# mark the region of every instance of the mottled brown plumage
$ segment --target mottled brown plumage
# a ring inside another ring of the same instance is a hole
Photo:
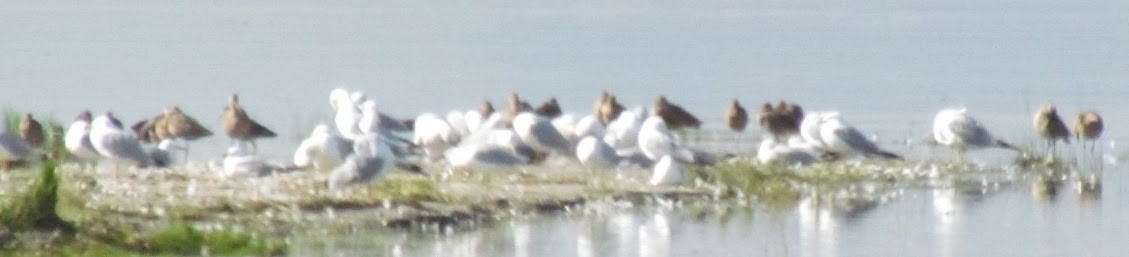
[[[146,143],[156,143],[164,139],[169,136],[164,124],[164,112],[151,118],[134,123],[130,128],[137,134],[139,141]]]
[[[495,109],[491,102],[487,100],[484,100],[479,109],[479,111],[482,115],[484,117],[488,117],[495,112]]]
[[[507,101],[509,108],[504,116],[504,120],[507,127],[512,127],[512,122],[515,117],[522,112],[528,111],[532,111],[531,105],[524,101],[520,99],[517,93],[511,93],[508,97]]]
[[[597,103],[599,107],[596,111],[596,115],[599,120],[605,125],[615,120],[626,108],[616,100],[618,99],[613,95],[609,95],[605,90],[601,95],[598,103]]]
[[[665,96],[660,95],[653,104],[652,110],[653,114],[660,116],[668,126],[672,130],[689,127],[692,128],[697,128],[701,126],[701,121],[693,115],[680,106],[669,102]]]
[[[1104,124],[1102,118],[1096,111],[1088,110],[1078,114],[1075,118],[1073,126],[1076,136],[1079,141],[1084,140],[1095,140],[1101,136],[1104,128]]]
[[[788,116],[793,120],[797,128],[799,127],[799,123],[803,121],[804,113],[802,107],[794,103],[781,100],[778,104],[779,111]]]
[[[607,103],[609,96],[610,98],[610,93],[605,90],[601,92],[601,93],[593,104],[593,113],[598,119],[601,115],[601,111],[605,103],[606,101]]]
[[[252,141],[258,138],[267,138],[277,136],[274,132],[251,119],[239,103],[238,96],[234,93],[230,98],[229,105],[225,108],[223,118],[224,128],[225,132],[230,138],[243,141]]]
[[[744,107],[741,106],[738,100],[734,99],[726,111],[725,114],[726,123],[730,129],[738,132],[742,132],[746,128],[748,121],[748,116],[747,112]]]
[[[213,135],[211,131],[199,124],[197,120],[187,115],[177,106],[172,106],[167,108],[163,114],[162,122],[158,123],[158,125],[163,125],[168,134],[169,138],[175,138],[187,140],[194,140]]]
[[[1034,114],[1033,121],[1033,126],[1038,135],[1048,142],[1053,148],[1056,142],[1060,140],[1069,143],[1070,133],[1066,126],[1057,113],[1055,106],[1051,105],[1046,105],[1041,108]]]
[[[769,102],[765,102],[761,107],[758,113],[757,118],[758,122],[764,130],[778,140],[785,140],[790,136],[798,134],[800,123],[803,119],[803,112],[800,106],[790,102],[781,101],[775,107]]]
[[[555,97],[551,98],[538,107],[534,108],[533,112],[538,115],[549,118],[555,118],[563,114],[560,105]]]
[[[25,113],[19,123],[19,129],[20,135],[32,148],[40,148],[43,144],[45,140],[45,134],[42,125],[32,117],[31,113]]]

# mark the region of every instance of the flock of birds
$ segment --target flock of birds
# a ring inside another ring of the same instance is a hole
[[[674,131],[700,128],[702,121],[661,95],[650,107],[626,107],[607,91],[602,92],[589,115],[580,116],[563,112],[555,98],[534,107],[514,93],[508,96],[508,110],[498,110],[487,100],[477,109],[450,112],[443,116],[427,112],[409,120],[401,120],[381,112],[375,102],[360,91],[338,88],[329,93],[330,105],[334,112],[333,126],[319,123],[295,150],[292,163],[282,164],[265,160],[257,156],[256,139],[275,137],[275,133],[252,119],[239,103],[239,96],[232,94],[223,114],[223,132],[234,141],[217,168],[231,176],[261,176],[283,171],[311,169],[330,172],[326,185],[333,188],[370,181],[386,174],[394,167],[422,174],[418,161],[445,163],[449,170],[511,167],[544,163],[548,158],[570,159],[592,169],[612,169],[623,166],[637,166],[652,170],[650,185],[682,184],[686,165],[712,165],[719,157],[684,144]],[[125,165],[136,167],[162,167],[172,165],[172,152],[181,151],[187,161],[188,142],[214,134],[177,107],[172,105],[159,114],[127,128],[110,112],[95,117],[88,111],[81,112],[65,132],[64,143],[74,160],[94,169],[98,160],[110,161],[115,169]],[[882,149],[843,119],[839,112],[804,112],[802,107],[794,103],[782,101],[777,104],[765,103],[755,117],[766,133],[756,153],[759,162],[798,165],[849,158],[902,159],[900,155]],[[997,139],[964,108],[939,110],[933,121],[932,142],[955,149],[962,157],[968,150],[995,147],[1020,150],[1013,145]],[[16,134],[0,122],[0,163],[35,161],[44,142],[43,127],[28,114],[24,114]],[[1052,146],[1059,141],[1069,142],[1071,134],[1053,106],[1048,105],[1035,112],[1033,122],[1036,132]],[[1099,137],[1104,127],[1098,112],[1086,111],[1076,117],[1073,128],[1077,139],[1091,141]],[[751,116],[735,99],[726,110],[725,117],[728,127],[739,133],[744,131]]]

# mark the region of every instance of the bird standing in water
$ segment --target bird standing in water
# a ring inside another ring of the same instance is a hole
[[[1065,124],[1059,116],[1054,105],[1046,105],[1039,109],[1033,116],[1033,126],[1038,135],[1042,138],[1047,141],[1049,151],[1053,153],[1055,150],[1057,141],[1061,141],[1069,143],[1070,133]]]
[[[1090,110],[1079,113],[1076,117],[1073,125],[1077,140],[1083,143],[1085,147],[1088,143],[1089,152],[1094,152],[1095,145],[1094,141],[1100,137],[1104,128],[1102,117],[1095,111]]]

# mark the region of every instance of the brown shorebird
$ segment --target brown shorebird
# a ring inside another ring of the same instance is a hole
[[[479,109],[479,111],[483,117],[483,118],[487,118],[488,117],[495,112],[495,108],[489,100],[484,100]]]
[[[615,96],[610,94],[606,91],[603,91],[595,106],[595,113],[598,119],[605,125],[615,120],[626,108],[618,102]]]
[[[46,139],[42,125],[32,117],[31,113],[25,113],[19,123],[19,132],[21,137],[27,144],[33,148],[41,148]]]
[[[275,137],[276,133],[258,123],[250,118],[243,108],[240,106],[237,94],[232,94],[229,101],[229,105],[225,108],[223,116],[223,121],[225,133],[231,138],[239,142],[250,142],[254,150],[257,151],[257,147],[254,140],[258,138],[266,138]]]
[[[508,97],[507,101],[509,108],[505,114],[504,119],[505,123],[507,127],[512,127],[512,122],[515,117],[522,112],[532,111],[531,105],[527,102],[521,100],[517,93],[511,93]]]
[[[777,106],[779,111],[788,116],[795,122],[797,128],[804,118],[804,113],[802,107],[794,103],[781,100]]]
[[[213,135],[211,131],[199,124],[197,120],[187,115],[177,106],[169,106],[163,114],[163,122],[170,138],[186,140],[189,141]]]
[[[533,112],[538,115],[544,117],[552,119],[562,115],[562,111],[558,102],[556,98],[554,97],[548,100],[538,107],[534,108]]]
[[[1033,116],[1033,127],[1039,136],[1048,141],[1048,146],[1051,151],[1053,151],[1057,142],[1059,140],[1069,143],[1070,133],[1065,124],[1060,118],[1054,105],[1046,105],[1039,109]]]
[[[593,113],[598,119],[601,115],[601,111],[606,101],[607,103],[609,96],[610,98],[610,93],[605,90],[601,92],[601,93],[597,99],[593,104]]]
[[[798,134],[800,125],[803,119],[803,113],[802,108],[797,104],[781,101],[775,107],[769,102],[764,103],[758,113],[757,119],[762,128],[780,142],[787,141],[788,137]]]
[[[151,118],[134,123],[130,128],[134,131],[138,138],[143,143],[157,143],[170,136],[167,130],[167,126],[165,125],[164,112]]]
[[[693,115],[680,106],[669,102],[665,96],[660,95],[653,104],[652,113],[661,117],[668,126],[669,129],[674,130],[687,127],[693,128],[697,128],[701,126],[701,121]]]
[[[1095,151],[1093,141],[1100,137],[1104,128],[1104,124],[1102,118],[1096,111],[1088,110],[1078,114],[1075,118],[1073,126],[1077,139],[1084,144],[1089,143],[1089,147],[1091,152]]]
[[[171,106],[166,108],[158,125],[164,127],[163,131],[166,131],[167,135],[160,135],[162,130],[158,128],[158,134],[163,139],[177,139],[187,141],[192,141],[213,135],[211,131],[199,124],[197,120],[187,115],[177,106]],[[189,145],[186,143],[181,147],[184,152],[184,161],[187,162],[189,153]]]
[[[731,130],[738,132],[742,132],[746,128],[748,121],[748,115],[746,111],[740,104],[738,100],[734,99],[731,104],[726,110],[725,115],[726,123]]]

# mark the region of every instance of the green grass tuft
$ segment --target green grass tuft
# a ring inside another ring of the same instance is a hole
[[[56,211],[56,203],[58,199],[57,191],[59,184],[56,172],[57,164],[51,161],[42,164],[40,177],[25,190],[16,196],[5,206],[0,207],[0,223],[5,224],[7,228],[15,231],[36,228],[62,228],[71,229],[72,225],[60,218]]]
[[[760,201],[769,206],[790,206],[801,199],[801,192],[796,183],[798,178],[793,171],[781,166],[771,166],[755,165],[749,162],[735,162],[726,164],[720,164],[712,169],[709,181],[722,187],[724,196],[745,196]]]
[[[184,222],[174,222],[167,227],[156,232],[150,239],[141,241],[151,241],[152,249],[156,254],[194,255],[206,253],[210,255],[233,255],[237,256],[252,255],[277,255],[283,253],[283,243],[267,240],[255,234],[246,233],[233,230],[201,231]]]
[[[368,188],[368,199],[384,199],[405,202],[430,201],[440,201],[446,199],[445,195],[440,191],[433,181],[428,179],[406,178],[389,180],[378,183],[373,183]]]

